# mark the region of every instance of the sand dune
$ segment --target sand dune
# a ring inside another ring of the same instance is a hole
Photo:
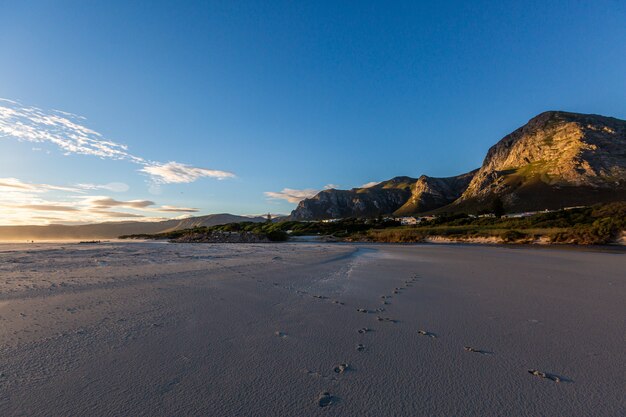
[[[0,410],[6,416],[97,415],[332,416],[613,416],[625,414],[623,394],[626,365],[624,357],[626,261],[625,253],[434,245],[395,246],[298,243],[245,245],[134,243],[0,245]]]

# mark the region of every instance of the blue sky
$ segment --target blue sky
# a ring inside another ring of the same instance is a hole
[[[78,222],[132,218],[143,219],[227,212],[239,214],[289,213],[298,198],[330,185],[348,188],[401,175],[451,176],[478,167],[491,145],[541,111],[558,110],[601,114],[626,119],[626,3],[621,1],[427,2],[266,2],[160,2],[156,1],[40,2],[0,0],[0,97],[10,100],[0,102],[0,190],[0,224]],[[85,119],[56,112],[70,112]]]

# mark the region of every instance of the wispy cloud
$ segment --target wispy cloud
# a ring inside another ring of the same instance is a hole
[[[95,208],[100,209],[116,207],[120,207],[136,209],[140,209],[155,205],[154,201],[144,200],[139,200],[121,201],[108,197],[88,197],[84,199],[86,203]]]
[[[273,192],[269,191],[264,193],[268,198],[275,199],[280,199],[285,200],[291,203],[298,203],[303,200],[314,196],[320,191],[316,189],[300,189],[302,190],[288,188],[284,188],[281,192]]]
[[[95,222],[100,222],[109,219],[161,220],[173,213],[182,213],[188,215],[199,211],[195,208],[166,205],[159,206],[154,201],[146,200],[120,200],[105,196],[84,195],[89,190],[100,186],[87,187],[80,185],[73,187],[64,187],[48,184],[38,184],[25,182],[15,178],[0,178],[0,224],[43,224],[58,223],[71,224]],[[61,190],[63,197],[55,198],[51,195],[58,195]]]
[[[192,213],[200,211],[195,208],[180,207],[167,205],[157,206],[155,202],[148,200],[136,200],[122,201],[107,197],[97,197],[92,196],[83,198],[83,203],[95,209],[125,208],[150,212],[167,213]]]
[[[127,184],[119,182],[113,182],[106,184],[78,184],[75,186],[83,190],[105,190],[115,192],[126,192],[131,188]]]
[[[178,207],[166,205],[163,205],[154,210],[165,213],[194,213],[199,211],[198,209],[192,208]],[[189,218],[189,215],[185,216]]]
[[[38,211],[43,211],[64,212],[73,212],[78,211],[78,208],[71,206],[60,204],[27,204],[25,205],[19,205],[13,206],[16,208],[33,210]]]
[[[267,191],[269,192],[264,192],[265,196],[271,199],[281,199],[296,204],[305,199],[314,197],[318,193],[323,190],[340,189],[340,185],[330,183],[324,186],[322,190],[314,189],[297,189],[285,188],[281,191],[277,192]],[[359,188],[368,188],[378,184],[381,182],[369,182],[363,185]]]
[[[24,182],[16,178],[0,178],[0,191],[6,192],[17,191],[26,191],[39,193],[53,190],[60,191],[78,192],[80,188],[74,187],[69,187],[57,186],[46,184],[40,184],[30,183]]]
[[[157,163],[150,164],[141,169],[139,171],[149,174],[159,183],[190,183],[202,177],[212,177],[220,180],[236,176],[232,173],[224,171],[201,168],[194,167],[172,161],[170,162],[161,164]]]
[[[85,118],[68,112],[57,110],[46,111],[36,107],[23,105],[16,101],[5,99],[0,99],[0,138],[5,137],[14,138],[20,141],[39,143],[50,143],[57,146],[66,154],[78,154],[96,156],[104,159],[125,160],[143,166],[140,171],[149,175],[158,183],[188,183],[203,177],[222,179],[234,177],[233,173],[219,170],[195,167],[176,162],[170,162],[164,163],[148,160],[130,153],[126,145],[109,140],[98,132],[85,126],[84,122]]]

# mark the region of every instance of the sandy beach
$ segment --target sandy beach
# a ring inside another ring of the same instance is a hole
[[[113,242],[97,244],[0,244],[0,408],[2,416],[174,416],[616,416],[625,414],[626,258],[625,252],[448,245],[383,245],[296,243],[274,244],[172,244],[153,242]]]

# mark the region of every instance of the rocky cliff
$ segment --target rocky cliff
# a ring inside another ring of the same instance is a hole
[[[423,174],[411,187],[411,195],[407,201],[399,208],[393,212],[394,215],[401,216],[409,215],[426,212],[436,209],[451,203],[460,197],[467,188],[470,182],[474,177],[476,170],[467,173],[452,177],[442,178],[429,177]]]
[[[372,217],[382,214],[392,213],[403,205],[411,195],[411,185],[417,180],[409,177],[397,177],[368,188],[356,188],[349,190],[341,190],[331,189],[322,191],[313,197],[300,202],[296,209],[292,212],[290,218],[294,220],[305,220],[356,217]]]
[[[354,217],[372,217],[391,214],[402,216],[432,210],[450,203],[457,199],[467,187],[473,176],[474,172],[446,178],[438,178],[423,176],[417,179],[409,177],[397,177],[368,188],[357,188],[349,190],[324,190],[312,198],[301,201],[298,206],[291,214],[290,218],[294,220],[305,220]]]
[[[461,197],[449,207],[450,211],[468,210],[484,208],[497,196],[502,200],[509,211],[550,209],[626,199],[626,121],[603,116],[551,111],[536,116],[525,125],[506,136],[490,149],[482,165]]]

